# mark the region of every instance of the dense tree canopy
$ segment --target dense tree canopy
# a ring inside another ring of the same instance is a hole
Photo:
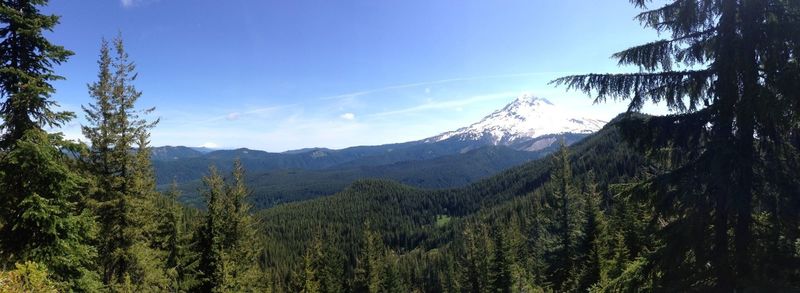
[[[147,119],[152,110],[137,108],[136,70],[120,39],[101,43],[97,80],[88,86],[92,104],[84,106],[87,124],[81,127],[89,145],[68,141],[46,129],[66,122],[73,115],[56,111],[51,82],[60,78],[51,68],[65,61],[71,52],[48,42],[42,34],[57,25],[58,17],[39,13],[46,0],[0,0],[0,269],[0,291],[77,292],[528,292],[713,291],[717,292],[796,291],[800,288],[800,147],[800,2],[792,0],[674,0],[652,10],[648,0],[632,0],[634,5],[645,10],[636,19],[668,37],[614,54],[620,65],[638,67],[638,71],[625,74],[591,74],[564,77],[553,82],[594,95],[597,103],[616,98],[630,102],[629,110],[592,135],[569,147],[562,143],[557,153],[510,169],[467,186],[449,189],[421,189],[384,179],[359,180],[334,195],[279,205],[255,212],[242,161],[223,167],[225,176],[211,165],[198,192],[205,198],[201,209],[179,204],[181,192],[175,184],[163,194],[157,191],[148,134],[157,121]],[[436,170],[485,165],[472,163],[499,157],[477,153],[470,164],[450,159],[410,164]],[[676,114],[652,117],[637,113],[646,102],[664,103]],[[437,175],[476,174],[471,170]],[[390,171],[403,174],[414,167]]]

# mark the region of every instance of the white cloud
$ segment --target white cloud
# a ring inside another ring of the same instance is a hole
[[[473,81],[495,79],[514,78],[519,77],[536,76],[563,75],[576,74],[576,72],[548,72],[542,71],[544,72],[529,72],[525,73],[503,74],[454,78],[420,82],[403,84],[392,85],[384,87],[359,91],[337,95],[321,97],[317,99],[326,100],[358,97],[391,90],[411,88],[425,86],[458,82]],[[429,88],[427,87],[426,92],[427,93]]]
[[[238,112],[231,112],[227,114],[213,117],[200,121],[194,123],[208,123],[220,121],[224,119],[230,121],[238,120],[241,118],[256,115],[267,116],[276,112],[279,110],[295,106],[295,104],[290,104],[286,105],[282,105],[263,107],[251,109],[246,111]]]
[[[347,120],[354,120],[355,118],[355,114],[353,113],[345,113],[341,115],[340,114],[340,118]]]
[[[233,113],[229,113],[226,118],[227,120],[231,121],[239,119],[239,118],[241,115],[240,113],[236,112],[231,112]]]
[[[121,5],[125,8],[129,8],[138,6],[142,6],[158,2],[161,0],[120,0]]]
[[[426,103],[416,106],[408,108],[397,110],[382,112],[369,115],[370,116],[386,116],[402,114],[408,114],[432,110],[449,109],[457,108],[476,103],[486,101],[498,99],[507,99],[511,97],[515,97],[521,94],[520,92],[502,92],[492,94],[473,96],[465,99],[442,101],[434,101],[429,99]]]
[[[218,144],[211,142],[207,142],[202,144],[198,147],[207,148],[218,148],[219,146]]]
[[[431,91],[430,87],[426,87],[424,91],[425,91],[425,94],[430,94],[431,92]]]

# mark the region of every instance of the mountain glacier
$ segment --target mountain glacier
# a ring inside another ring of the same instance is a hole
[[[443,133],[425,140],[426,143],[433,143],[445,141],[476,141],[488,144],[510,146],[516,149],[534,151],[547,147],[557,140],[557,136],[566,134],[579,135],[586,135],[600,130],[607,122],[600,120],[574,115],[568,109],[564,109],[543,98],[529,94],[525,94],[518,97],[511,103],[485,117],[477,123],[456,130]]]

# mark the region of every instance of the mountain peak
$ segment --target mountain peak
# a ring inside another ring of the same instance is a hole
[[[573,115],[566,109],[562,109],[547,99],[529,94],[525,94],[518,97],[500,110],[495,111],[478,122],[466,127],[457,130],[444,133],[426,140],[428,142],[433,142],[451,139],[456,139],[464,141],[471,140],[477,140],[486,141],[494,145],[509,145],[541,136],[568,133],[587,134],[599,130],[607,122]]]
[[[525,93],[519,96],[511,103],[505,107],[513,106],[528,105],[536,105],[538,104],[555,105],[551,102],[545,98],[538,97],[534,95]]]

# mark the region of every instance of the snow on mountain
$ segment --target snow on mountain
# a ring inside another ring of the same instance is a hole
[[[453,131],[443,133],[425,140],[427,142],[436,142],[453,139],[464,141],[483,141],[495,145],[517,145],[521,142],[529,141],[541,137],[567,133],[574,134],[589,134],[597,131],[605,125],[607,121],[575,116],[566,109],[561,108],[544,98],[540,98],[529,94],[525,94],[519,97],[513,102],[485,117],[480,121],[469,126]]]

